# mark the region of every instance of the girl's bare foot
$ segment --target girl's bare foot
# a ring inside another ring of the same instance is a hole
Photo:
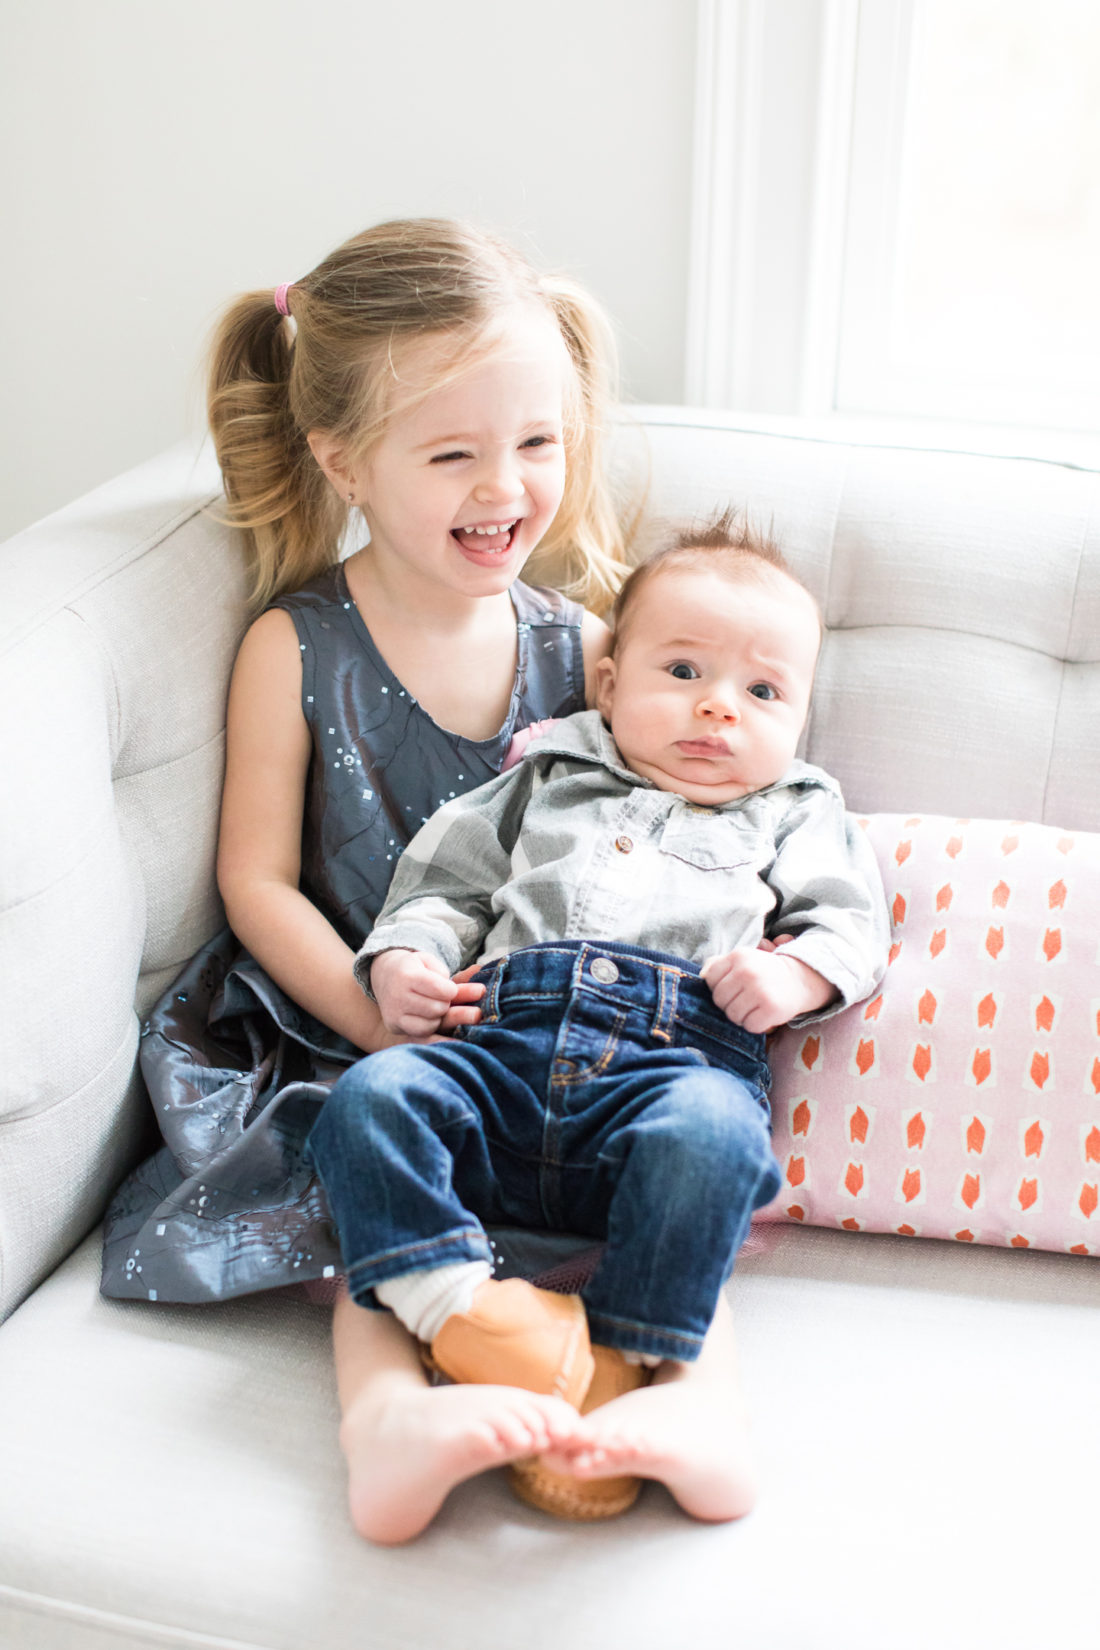
[[[424,1531],[453,1487],[477,1473],[547,1451],[577,1448],[587,1437],[587,1425],[564,1400],[509,1387],[489,1385],[450,1385],[431,1388],[421,1383],[383,1381],[361,1392],[345,1412],[339,1436],[349,1470],[349,1510],[357,1532],[373,1542],[392,1546],[409,1540]]]
[[[699,1374],[682,1375],[683,1366],[662,1366],[652,1384],[626,1394],[593,1411],[586,1418],[589,1438],[549,1456],[546,1465],[582,1480],[630,1474],[663,1482],[683,1509],[698,1519],[719,1522],[737,1519],[752,1509],[756,1494],[756,1480],[750,1454],[747,1428],[738,1393]]]

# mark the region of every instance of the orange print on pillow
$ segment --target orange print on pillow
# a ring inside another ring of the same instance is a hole
[[[874,1231],[1100,1256],[1100,835],[1009,820],[956,819],[925,815],[864,815],[866,838],[879,862],[892,928],[886,977],[870,999],[800,1030],[781,1030],[772,1038],[772,1104],[777,1155],[788,1166],[787,1195],[762,1215]],[[791,1200],[790,1166],[814,1192]],[[903,1218],[920,1205],[919,1223]]]

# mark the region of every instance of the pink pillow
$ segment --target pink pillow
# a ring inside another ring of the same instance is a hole
[[[761,1217],[1015,1247],[1100,1254],[1100,836],[1017,822],[879,815],[860,820],[878,856],[893,923],[891,959],[884,984],[872,999],[810,1027],[783,1029],[772,1041],[774,1144],[786,1184]]]

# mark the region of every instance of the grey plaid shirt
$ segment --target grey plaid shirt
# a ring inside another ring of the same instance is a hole
[[[356,978],[368,990],[370,960],[382,950],[404,947],[436,955],[451,974],[475,960],[486,962],[535,943],[558,940],[617,941],[681,956],[698,965],[708,957],[783,934],[796,936],[785,949],[831,981],[840,995],[828,1008],[794,1023],[825,1017],[871,993],[885,972],[889,925],[878,865],[863,833],[846,813],[837,783],[822,771],[797,760],[777,784],[717,807],[697,806],[629,771],[596,710],[570,716],[532,744],[517,767],[439,809],[405,848],[377,923],[355,960]]]

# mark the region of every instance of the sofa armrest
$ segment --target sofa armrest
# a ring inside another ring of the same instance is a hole
[[[0,546],[0,841],[0,995],[6,1032],[0,1078],[0,1318],[84,1236],[149,1136],[148,1111],[136,1064],[140,1016],[197,946],[222,924],[213,871],[228,672],[245,617],[243,569],[238,541],[207,511],[217,483],[209,461],[182,449],[131,472]]]

